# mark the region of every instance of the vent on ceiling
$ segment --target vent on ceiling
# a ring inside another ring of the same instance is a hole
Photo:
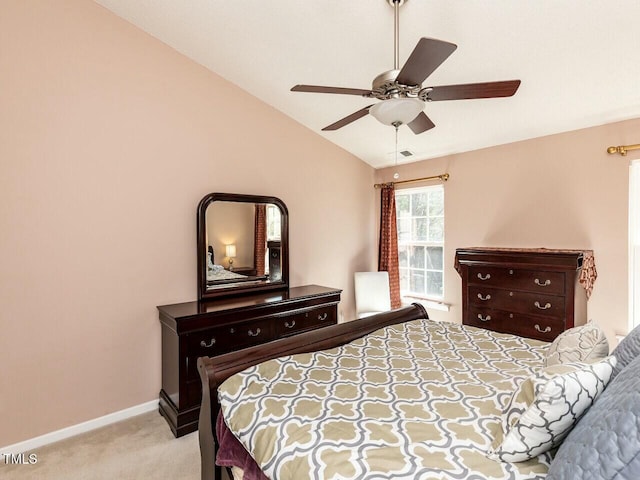
[[[402,148],[398,150],[397,155],[399,160],[402,159],[413,157],[415,155],[413,151],[410,150],[405,148]],[[396,152],[392,152],[388,152],[387,155],[388,158],[393,161],[394,160],[396,156]]]

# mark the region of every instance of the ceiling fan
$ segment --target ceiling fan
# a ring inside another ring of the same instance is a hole
[[[399,9],[406,0],[386,0],[394,9],[394,69],[379,75],[374,79],[370,90],[349,88],[307,85],[296,85],[290,90],[296,92],[324,93],[354,95],[377,99],[381,101],[365,107],[322,129],[324,131],[337,130],[369,114],[383,123],[397,128],[406,123],[415,134],[420,134],[436,126],[423,111],[425,102],[449,100],[508,97],[515,94],[521,82],[516,80],[426,87],[422,88],[423,81],[441,65],[457,48],[455,44],[440,40],[425,37],[421,38],[403,67],[399,69]]]

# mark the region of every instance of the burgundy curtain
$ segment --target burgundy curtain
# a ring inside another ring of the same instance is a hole
[[[255,234],[254,245],[254,262],[257,276],[261,276],[265,274],[265,263],[266,241],[266,205],[262,204],[255,204],[255,226],[254,230]]]
[[[395,190],[393,184],[387,184],[382,186],[381,193],[381,210],[378,271],[387,271],[389,275],[391,302],[391,308],[397,308],[401,307],[398,256],[397,227],[396,219]]]

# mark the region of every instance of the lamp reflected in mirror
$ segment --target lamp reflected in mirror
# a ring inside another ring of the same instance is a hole
[[[232,244],[228,244],[225,248],[226,257],[230,258],[229,259],[229,271],[233,271],[234,267],[233,266],[233,260],[236,256],[236,245]]]

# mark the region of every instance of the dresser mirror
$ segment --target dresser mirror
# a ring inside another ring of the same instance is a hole
[[[212,193],[205,196],[199,203],[197,213],[197,247],[198,299],[203,300],[224,296],[288,288],[288,213],[286,205],[277,197],[220,193]]]

